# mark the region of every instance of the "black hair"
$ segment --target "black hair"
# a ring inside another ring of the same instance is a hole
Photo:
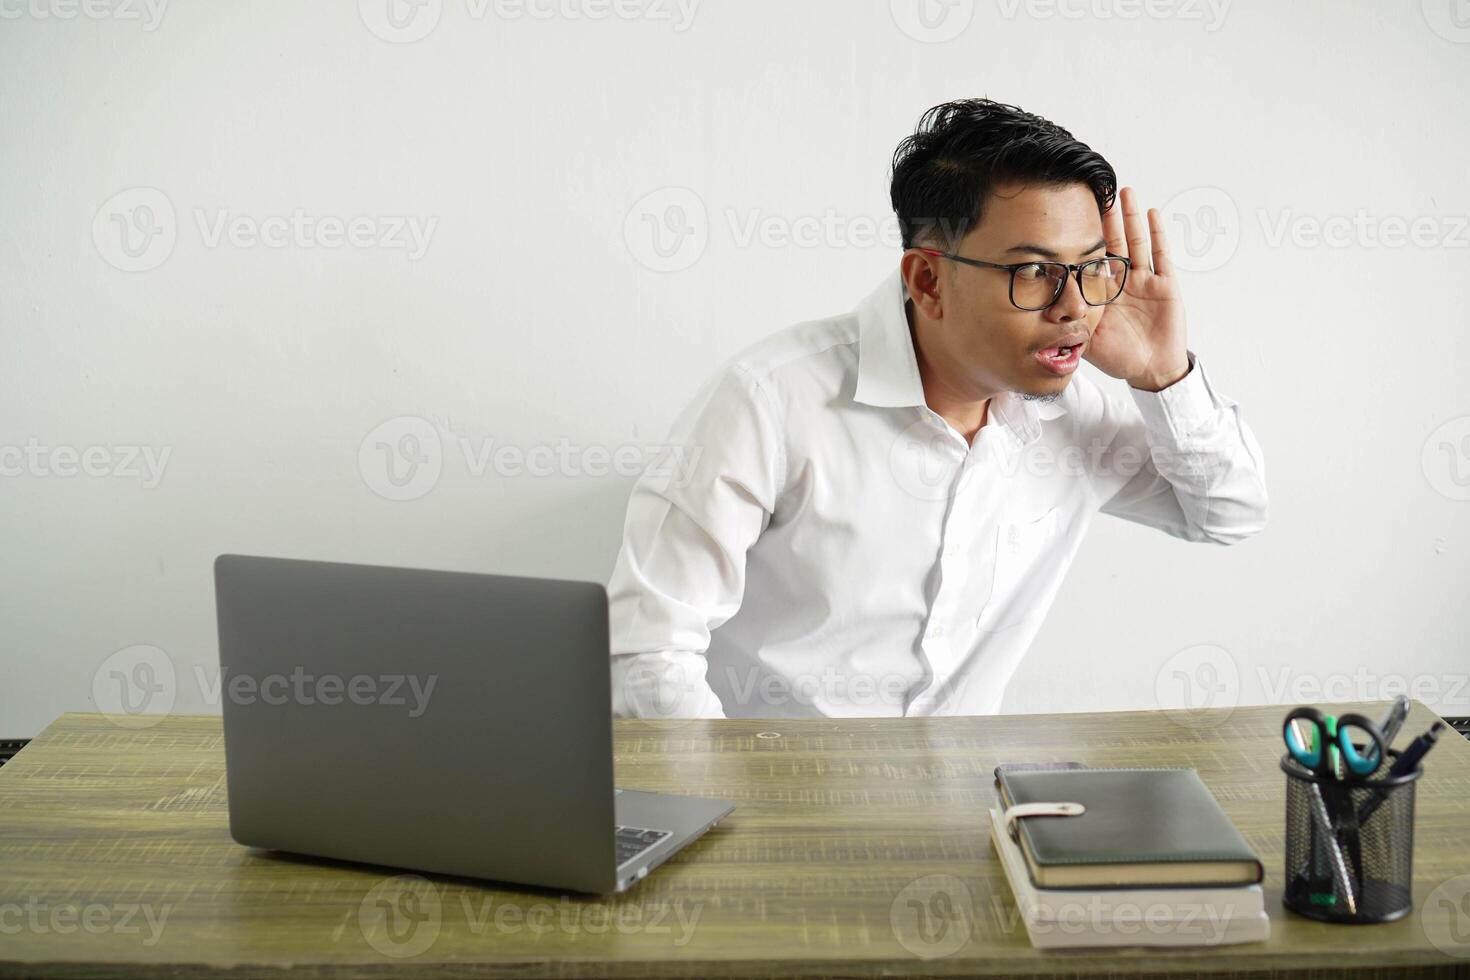
[[[981,221],[983,204],[994,185],[1007,182],[1048,186],[1083,182],[1092,190],[1101,212],[1111,206],[1117,188],[1115,171],[1103,157],[1056,124],[1017,107],[982,98],[948,102],[929,109],[922,116],[915,132],[900,143],[893,157],[891,200],[899,221],[904,249],[923,244],[950,250]]]

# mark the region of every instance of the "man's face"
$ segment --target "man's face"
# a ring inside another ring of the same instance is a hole
[[[938,266],[938,290],[942,323],[934,344],[950,366],[951,376],[981,392],[1011,391],[1034,396],[1056,395],[1064,391],[1105,308],[1084,303],[1075,275],[1069,277],[1060,296],[1046,310],[1026,311],[1013,306],[1009,297],[1010,277],[1006,271],[965,265],[933,257]],[[1097,202],[1087,185],[1078,183],[1052,187],[1007,185],[997,187],[985,201],[980,225],[970,231],[953,251],[960,256],[1001,264],[1048,260],[1074,264],[1106,254],[1102,222]],[[1068,356],[1053,358],[1059,343],[1072,343],[1085,342]],[[1017,282],[1018,297],[1024,301],[1023,283]]]

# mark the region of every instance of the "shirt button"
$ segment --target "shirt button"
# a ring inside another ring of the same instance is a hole
[[[936,625],[929,630],[929,637],[938,638],[944,636],[945,630],[942,625]]]

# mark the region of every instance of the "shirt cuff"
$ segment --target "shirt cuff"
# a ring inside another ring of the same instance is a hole
[[[1134,388],[1129,389],[1146,425],[1150,430],[1169,432],[1174,442],[1182,441],[1188,434],[1213,415],[1217,408],[1215,397],[1201,366],[1192,351],[1187,351],[1190,368],[1185,376],[1170,386],[1157,392]]]

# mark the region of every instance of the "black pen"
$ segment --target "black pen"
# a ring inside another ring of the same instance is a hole
[[[1426,733],[1414,739],[1398,757],[1389,771],[1389,778],[1401,776],[1414,772],[1418,767],[1423,757],[1437,742],[1440,733],[1445,727],[1443,723],[1436,721]]]
[[[1437,742],[1440,733],[1445,727],[1442,722],[1435,722],[1426,733],[1413,740],[1397,758],[1387,774],[1389,779],[1414,772],[1419,766],[1422,759]],[[1371,817],[1387,798],[1388,790],[1375,787],[1372,795],[1357,813],[1357,822],[1361,825]]]

